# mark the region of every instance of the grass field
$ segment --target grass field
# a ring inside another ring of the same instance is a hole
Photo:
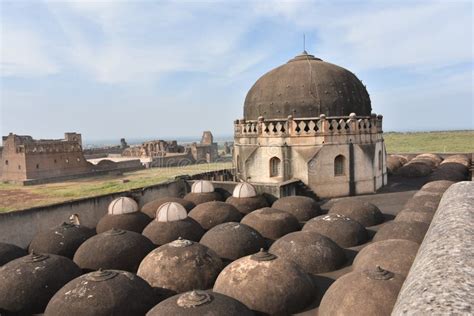
[[[69,181],[30,186],[25,186],[14,184],[0,183],[0,212],[22,209],[88,197],[127,190],[157,184],[173,178],[180,175],[191,175],[204,172],[228,168],[232,167],[232,163],[212,163],[210,164],[201,164],[182,167],[155,168],[126,173],[119,176],[106,176],[78,179]],[[125,179],[130,180],[126,184],[121,181]]]
[[[449,152],[474,152],[474,130],[467,131],[458,131],[436,132],[424,132],[402,133],[384,133],[384,137],[387,150],[388,153],[407,153],[430,152],[436,152],[440,153]]]

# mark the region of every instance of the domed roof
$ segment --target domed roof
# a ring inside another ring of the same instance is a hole
[[[200,180],[193,183],[191,190],[192,193],[205,193],[214,192],[214,188],[213,184],[209,181],[205,180]]]
[[[184,219],[188,217],[186,209],[180,204],[175,202],[168,202],[166,203],[161,205],[158,209],[156,215],[156,220],[160,222],[167,222],[176,221]]]
[[[237,184],[233,191],[233,195],[232,196],[236,198],[242,198],[255,197],[257,194],[256,190],[254,186],[246,182],[242,182],[242,183]]]
[[[347,116],[353,112],[359,115],[371,115],[371,104],[368,92],[363,84],[352,72],[333,64],[325,62],[305,52],[290,60],[285,64],[270,71],[257,80],[246,96],[244,107],[244,119],[249,120],[255,120],[262,116],[267,119],[285,118],[289,115],[296,117],[314,117],[323,114],[330,116]]]
[[[136,212],[138,211],[138,206],[136,202],[132,199],[128,197],[119,197],[121,198],[114,199],[109,205],[108,210],[108,214],[115,215],[122,214],[126,214]]]

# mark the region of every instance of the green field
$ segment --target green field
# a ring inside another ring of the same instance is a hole
[[[423,132],[401,133],[390,132],[388,133],[384,133],[384,137],[387,150],[388,153],[410,153],[433,152],[440,153],[463,152],[474,152],[474,130],[470,130],[468,131],[457,131],[435,132]]]
[[[216,163],[192,165],[181,167],[155,168],[126,173],[122,175],[113,175],[79,179],[62,182],[30,186],[24,186],[16,184],[0,183],[0,212],[22,209],[39,206],[82,198],[123,191],[157,184],[174,178],[180,175],[190,175],[215,170],[231,168],[233,163],[228,162],[226,163]],[[123,183],[124,178],[130,182]]]

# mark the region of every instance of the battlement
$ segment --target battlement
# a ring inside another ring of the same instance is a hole
[[[234,122],[234,133],[236,138],[245,137],[245,138],[258,137],[298,137],[335,135],[350,134],[377,134],[382,133],[382,122],[383,116],[374,114],[370,116],[358,116],[353,113],[351,115],[338,117],[326,117],[324,114],[319,117],[309,118],[294,118],[290,116],[286,119],[265,119],[261,117],[257,120],[247,121],[249,120],[238,120]]]

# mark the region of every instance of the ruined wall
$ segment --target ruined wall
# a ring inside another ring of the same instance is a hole
[[[82,142],[80,134],[74,133],[65,133],[65,139],[59,140],[35,140],[30,136],[22,136],[11,134],[3,138],[3,143],[5,148],[2,157],[2,165],[3,169],[2,180],[19,181],[30,179],[44,179],[86,173],[91,171],[90,166],[85,159],[82,152],[81,142]]]
[[[11,212],[4,213],[0,213],[0,242],[5,242],[15,244],[22,247],[27,247],[34,235],[39,231],[58,225],[67,220],[71,214],[78,214],[81,223],[88,227],[95,227],[99,219],[106,214],[109,203],[114,199],[123,196],[130,196],[137,200],[140,206],[154,199],[166,196],[183,196],[186,191],[184,180],[174,180],[176,181],[167,182],[152,186],[116,193],[89,198],[85,198],[73,201]]]

